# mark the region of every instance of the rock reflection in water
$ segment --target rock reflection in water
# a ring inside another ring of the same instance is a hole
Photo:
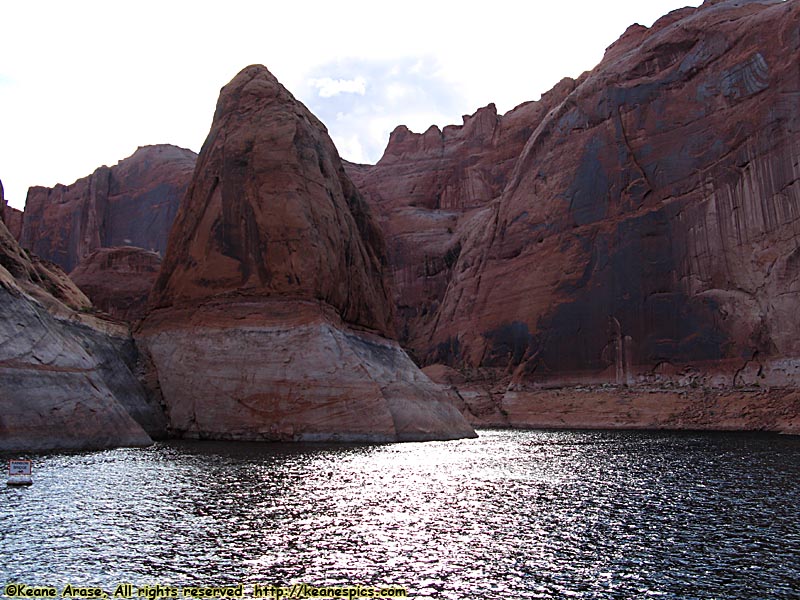
[[[35,461],[35,485],[28,489],[3,489],[0,513],[0,583],[15,581],[39,585],[96,584],[111,588],[118,583],[200,585],[307,582],[316,585],[403,585],[413,598],[593,598],[626,597],[698,598],[793,597],[800,577],[800,516],[800,440],[788,437],[727,434],[484,431],[477,440],[360,446],[203,443],[167,443],[148,448],[37,457]]]

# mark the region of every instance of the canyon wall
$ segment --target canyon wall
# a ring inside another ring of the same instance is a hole
[[[98,248],[122,246],[135,246],[161,254],[165,253],[168,235],[180,201],[189,183],[196,159],[195,152],[170,145],[139,147],[134,154],[111,167],[101,166],[90,175],[68,185],[57,185],[52,188],[38,186],[29,188],[20,238],[21,244],[42,258],[53,261],[70,273],[82,259]]]
[[[396,312],[395,324],[402,344],[418,359],[425,355],[435,320],[461,249],[462,239],[472,223],[485,217],[485,206],[501,195],[519,155],[538,121],[571,90],[574,81],[566,79],[538,102],[528,102],[499,117],[493,103],[464,118],[463,126],[450,125],[441,130],[433,126],[423,134],[412,133],[404,126],[397,127],[392,133],[383,156],[376,165],[361,165],[345,162],[346,170],[373,209],[386,237],[389,268],[393,283]]]
[[[696,369],[712,382],[777,384],[797,381],[800,332],[791,314],[798,304],[798,217],[800,213],[800,3],[767,0],[707,2],[701,7],[676,10],[647,28],[635,24],[608,50],[599,66],[574,81],[565,80],[541,100],[496,118],[484,108],[471,119],[484,124],[469,133],[469,119],[456,133],[469,136],[469,160],[479,171],[447,167],[456,180],[439,181],[434,163],[415,157],[429,151],[439,159],[448,154],[446,129],[417,135],[398,129],[379,165],[350,167],[368,199],[378,208],[389,238],[399,231],[389,263],[398,280],[400,322],[417,358],[424,363],[444,363],[463,369],[490,368],[526,381],[550,383],[629,382]],[[508,154],[498,151],[505,119],[519,116],[522,122],[505,135]],[[407,238],[416,249],[401,246]],[[490,131],[492,144],[483,143]]]

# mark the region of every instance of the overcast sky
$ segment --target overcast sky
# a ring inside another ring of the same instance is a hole
[[[701,2],[681,0],[533,1],[446,2],[407,0],[401,3],[340,1],[312,2],[191,2],[138,0],[134,2],[36,1],[12,0],[0,7],[3,37],[0,55],[0,175],[10,204],[22,208],[29,185],[70,184],[103,164],[114,165],[144,144],[171,143],[198,151],[209,129],[219,89],[248,64],[262,63],[326,124],[343,158],[358,162],[375,162],[382,154],[390,131],[400,123],[419,133],[432,125],[461,124],[461,116],[494,101],[501,114],[527,100],[535,100],[565,76],[575,77],[599,63],[605,49],[634,21],[647,26],[671,10]]]

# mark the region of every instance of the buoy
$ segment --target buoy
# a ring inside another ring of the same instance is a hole
[[[30,460],[17,460],[13,459],[9,461],[7,485],[14,486],[27,486],[32,485],[32,464]]]
[[[31,476],[18,475],[16,476],[9,476],[7,480],[7,485],[14,486],[27,486],[32,485],[33,482]]]

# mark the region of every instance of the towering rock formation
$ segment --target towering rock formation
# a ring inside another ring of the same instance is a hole
[[[153,359],[174,430],[190,437],[289,440],[406,440],[462,437],[475,434],[444,392],[421,373],[391,337],[392,305],[384,279],[384,238],[361,197],[347,175],[323,125],[261,65],[245,68],[222,90],[210,132],[199,157],[194,176],[175,220],[161,272],[151,297],[151,309],[136,335]]]
[[[152,435],[164,435],[166,423],[160,407],[150,399],[135,375],[137,355],[127,328],[90,316],[91,303],[56,265],[39,259],[21,248],[0,221],[0,386],[0,451],[36,451],[149,445]]]
[[[41,257],[59,264],[67,272],[72,271],[82,259],[98,248],[121,246],[135,246],[163,254],[166,248],[166,241],[179,204],[193,172],[196,156],[192,151],[169,145],[142,146],[132,155],[112,167],[100,166],[92,175],[83,178],[68,186],[58,185],[53,188],[33,187],[29,189],[20,243]]]
[[[570,382],[589,380],[627,382],[648,374],[691,367],[723,375],[719,381],[780,383],[797,380],[800,331],[792,315],[799,303],[797,250],[800,244],[800,2],[723,0],[674,11],[648,28],[634,25],[608,50],[600,65],[574,82],[561,83],[545,110],[527,117],[527,139],[501,193],[437,250],[459,248],[448,276],[434,287],[447,290],[423,323],[408,321],[415,352],[423,362],[445,362],[458,367],[496,367],[527,381]],[[395,149],[375,167],[358,167],[366,196],[378,205],[409,205],[404,177],[382,180],[371,173],[389,173],[384,163],[398,160]],[[417,206],[435,207],[442,189],[435,186],[414,191]],[[438,133],[429,132],[415,139],[432,147]],[[403,259],[394,255],[393,266],[403,285]],[[445,210],[427,214],[430,221],[451,219]],[[423,260],[411,253],[412,268],[422,274]],[[388,222],[401,222],[403,212],[395,209]],[[401,158],[411,152],[393,140]],[[469,188],[473,180],[465,174],[457,180]]]

